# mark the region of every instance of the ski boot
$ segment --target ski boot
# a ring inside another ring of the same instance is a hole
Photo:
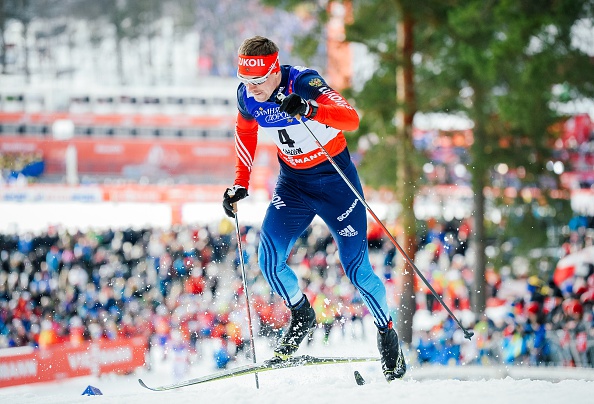
[[[390,382],[393,380],[402,378],[406,372],[406,363],[401,349],[396,331],[393,328],[392,321],[390,321],[387,328],[382,329],[378,328],[377,340],[377,344],[381,357],[382,370],[387,381]]]
[[[287,360],[292,354],[296,352],[300,344],[306,336],[311,337],[316,326],[316,315],[305,294],[302,299],[295,308],[291,308],[291,320],[288,328],[277,344],[274,350],[274,359],[279,360]]]

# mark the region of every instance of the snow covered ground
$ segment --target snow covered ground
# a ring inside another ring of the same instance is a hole
[[[280,402],[284,403],[331,404],[362,403],[366,404],[391,402],[423,404],[470,403],[591,403],[594,390],[594,369],[567,369],[512,367],[437,366],[423,367],[412,365],[404,379],[390,384],[384,381],[379,362],[317,366],[277,370],[258,374],[260,387],[256,389],[254,376],[250,375],[164,392],[152,392],[141,387],[136,380],[141,377],[150,387],[174,383],[172,361],[160,359],[160,353],[155,349],[153,370],[142,369],[129,376],[105,375],[101,377],[85,377],[53,382],[0,389],[0,403],[21,404],[115,403],[172,404],[256,403],[261,404]],[[365,339],[352,339],[348,334],[345,338],[338,332],[331,336],[329,345],[323,344],[319,333],[313,344],[302,346],[298,353],[325,356],[356,355],[361,356],[377,356],[373,332],[367,332]],[[186,378],[193,378],[214,372],[213,346],[204,346],[203,359],[192,367]],[[272,350],[266,340],[257,339],[256,350],[258,360],[269,358]],[[81,395],[89,385],[99,388],[103,395],[90,397]],[[354,370],[358,370],[367,381],[362,387],[356,384],[353,375]],[[229,366],[234,367],[250,362],[242,357]]]

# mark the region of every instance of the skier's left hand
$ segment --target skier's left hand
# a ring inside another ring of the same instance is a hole
[[[223,205],[224,210],[226,215],[231,218],[235,218],[234,207],[233,209],[233,204],[244,198],[248,196],[247,189],[239,185],[234,185],[233,187],[227,188],[224,194]]]

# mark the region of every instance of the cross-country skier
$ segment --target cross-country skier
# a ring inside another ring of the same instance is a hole
[[[291,313],[291,322],[274,350],[275,357],[285,360],[295,353],[303,340],[316,326],[316,315],[307,298],[300,289],[296,275],[286,262],[295,242],[317,215],[325,221],[337,243],[340,259],[346,275],[358,290],[374,318],[378,329],[377,342],[384,374],[388,381],[403,377],[406,371],[406,365],[387,305],[385,287],[373,270],[368,255],[367,224],[366,209],[333,166],[303,123],[307,125],[350,181],[363,194],[356,169],[350,157],[343,131],[355,130],[360,123],[356,110],[314,70],[304,67],[280,64],[277,45],[269,39],[259,36],[244,40],[239,49],[237,76],[241,82],[237,90],[239,112],[237,116],[235,137],[236,147],[236,178],[233,186],[225,190],[223,204],[226,215],[234,217],[233,204],[248,196],[249,182],[257,145],[258,127],[262,127],[277,145],[280,171],[273,197],[262,224],[258,255],[259,266],[270,287],[283,298]],[[278,93],[286,97],[279,103]]]

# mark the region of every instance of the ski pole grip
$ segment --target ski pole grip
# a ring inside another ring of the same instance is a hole
[[[279,91],[275,97],[276,101],[277,104],[281,104],[286,97],[283,93],[280,92]],[[299,114],[294,116],[299,121],[301,121],[301,117]]]
[[[229,190],[228,188],[227,194],[229,197],[233,197],[235,195],[235,191],[231,188]],[[237,202],[233,202],[235,203],[232,203],[233,211],[233,213],[237,213]]]

